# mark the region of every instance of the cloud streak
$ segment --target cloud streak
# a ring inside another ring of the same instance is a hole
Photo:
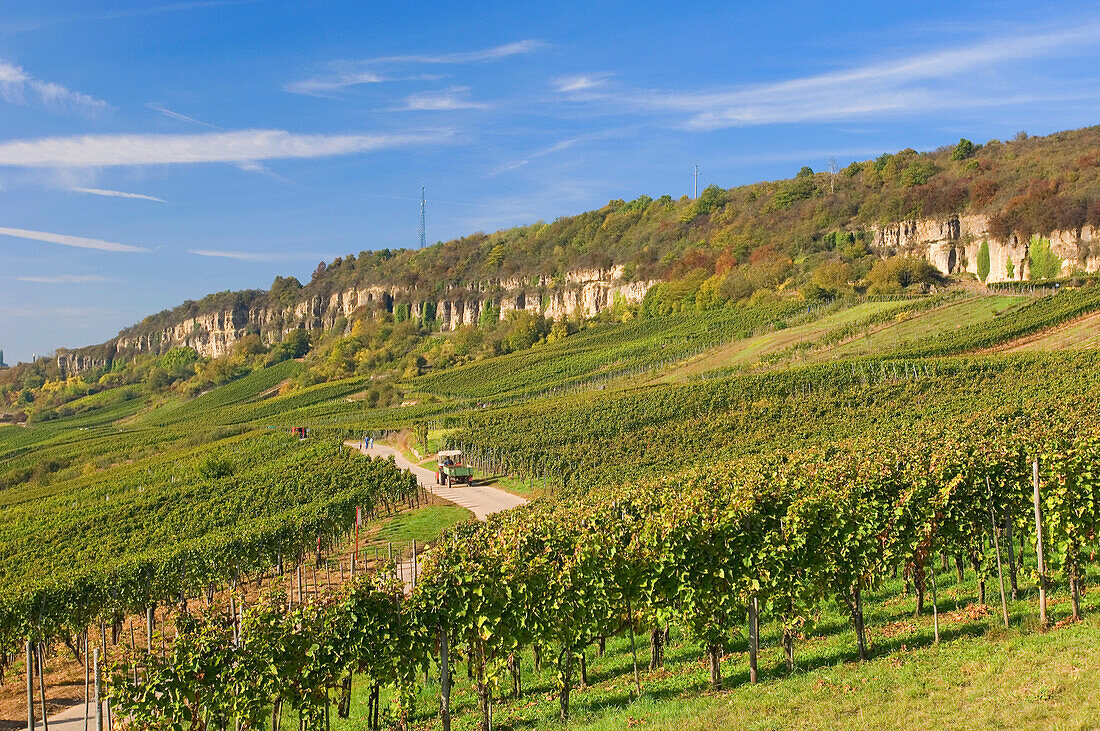
[[[285,84],[283,88],[287,92],[309,95],[323,95],[355,86],[396,81],[436,80],[440,76],[423,74],[408,76],[393,76],[378,71],[379,66],[422,65],[453,65],[496,61],[514,56],[531,53],[548,46],[545,42],[533,39],[527,39],[490,48],[473,51],[444,54],[401,55],[379,57],[355,61],[340,61],[329,64],[329,73]]]
[[[555,79],[552,83],[555,89],[560,92],[567,93],[581,91],[585,91],[605,86],[609,80],[614,74],[607,72],[592,73],[570,76]]]
[[[1100,23],[1093,21],[1069,28],[1015,38],[1002,38],[912,56],[890,62],[878,62],[845,70],[741,88],[679,92],[644,90],[604,93],[586,77],[559,80],[558,89],[576,101],[606,103],[618,111],[627,110],[685,116],[684,128],[704,131],[730,127],[782,123],[824,121],[965,107],[1001,106],[1037,101],[1039,97],[1018,92],[992,93],[983,87],[979,75],[987,70],[1032,59],[1067,55],[1083,48],[1100,46]],[[1049,88],[1042,91],[1044,99],[1056,96]]]
[[[328,75],[315,77],[285,84],[283,88],[286,92],[308,95],[321,95],[354,86],[386,82],[392,80],[373,71],[349,69],[342,71],[337,71]]]
[[[0,143],[0,166],[23,167],[96,167],[199,163],[246,163],[266,160],[322,157],[362,153],[405,145],[444,141],[450,134],[443,132],[430,135],[397,134],[301,135],[281,130],[258,130],[178,135],[147,134],[94,135],[19,140]]]
[[[260,0],[199,0],[192,2],[180,2],[148,7],[143,7],[95,13],[83,13],[51,18],[47,17],[31,20],[0,22],[0,32],[12,33],[33,31],[57,25],[73,23],[123,19],[168,13],[180,12],[239,5],[252,4]]]
[[[91,238],[14,228],[0,227],[0,235],[45,242],[71,247],[123,253],[142,253],[149,252],[149,249],[120,243]]]
[[[108,197],[114,197],[145,200],[163,203],[167,203],[164,199],[146,194],[133,193],[104,189],[93,188],[73,187],[71,191],[82,193]]]
[[[251,262],[282,262],[304,260],[312,260],[319,257],[314,254],[287,254],[230,250],[190,249],[187,253],[199,256]]]
[[[404,55],[380,57],[364,61],[365,64],[384,64],[399,63],[422,64],[461,64],[500,60],[508,57],[530,53],[549,46],[546,42],[535,39],[527,39],[484,49],[474,51],[427,55]]]
[[[16,279],[22,282],[46,284],[68,284],[101,283],[118,281],[99,275],[59,275],[57,276],[20,276]]]
[[[452,87],[446,90],[421,92],[408,95],[403,106],[392,109],[391,111],[450,111],[472,109],[486,109],[492,105],[472,101],[469,97],[469,87]]]
[[[173,119],[211,128],[217,128],[217,125],[212,124],[169,109],[160,105],[152,103],[147,103],[146,107],[155,111],[166,117]]]
[[[75,113],[91,118],[99,118],[111,110],[111,106],[106,102],[83,93],[71,90],[60,84],[39,79],[25,71],[22,67],[6,62],[0,61],[0,99],[13,104],[27,104],[29,96],[45,107],[57,112]]]

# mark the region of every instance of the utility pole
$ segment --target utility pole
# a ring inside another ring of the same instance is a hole
[[[835,187],[835,180],[838,170],[838,166],[835,157],[830,157],[829,163],[830,179],[830,193],[833,194]]]
[[[426,215],[425,198],[426,188],[422,185],[420,208],[420,216],[418,234],[419,246],[420,250],[424,248],[426,241]]]
[[[692,174],[694,179],[694,198],[697,199],[698,197],[698,180],[700,173],[697,165],[695,165],[694,170]]]

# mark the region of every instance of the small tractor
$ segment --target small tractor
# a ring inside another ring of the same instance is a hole
[[[309,429],[306,427],[291,427],[290,432],[293,436],[297,436],[301,441],[307,438],[309,434]]]
[[[464,464],[461,450],[444,450],[438,452],[437,457],[438,468],[436,476],[438,484],[450,487],[457,483],[470,485],[472,479],[473,468]]]

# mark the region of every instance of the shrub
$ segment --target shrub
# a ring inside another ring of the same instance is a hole
[[[931,263],[921,258],[912,256],[898,256],[877,261],[868,275],[868,282],[872,290],[878,293],[894,293],[911,286],[927,286],[943,283],[943,276]]]
[[[228,458],[209,455],[199,466],[199,474],[208,479],[218,479],[232,475],[235,469],[234,465]]]
[[[1050,240],[1036,235],[1031,238],[1028,249],[1028,258],[1030,269],[1030,279],[1035,280],[1056,278],[1060,274],[1062,261],[1052,250]]]

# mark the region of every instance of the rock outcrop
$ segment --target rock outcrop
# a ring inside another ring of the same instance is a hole
[[[909,254],[923,257],[945,274],[967,272],[979,274],[979,253],[984,242],[989,250],[989,272],[985,282],[1027,281],[1030,277],[1029,240],[1021,240],[1014,234],[1007,240],[1000,240],[990,233],[989,218],[984,215],[963,215],[940,219],[923,219],[901,222],[875,228],[873,248],[882,255]],[[1070,275],[1076,272],[1100,272],[1100,231],[1087,225],[1076,231],[1055,231],[1044,238],[1050,241],[1051,250],[1061,261],[1061,275]]]
[[[174,323],[156,328],[134,326],[104,345],[58,353],[59,367],[71,374],[108,365],[115,358],[148,353],[163,353],[174,347],[192,347],[203,356],[218,357],[229,353],[238,340],[253,333],[269,344],[281,340],[284,334],[295,329],[333,329],[340,319],[371,312],[393,312],[397,306],[407,305],[410,317],[432,314],[444,331],[477,324],[486,312],[504,320],[513,310],[537,313],[552,319],[592,317],[618,303],[639,304],[655,281],[633,282],[625,280],[622,266],[570,271],[559,282],[547,277],[524,278],[518,277],[485,282],[472,287],[450,287],[441,295],[425,295],[407,287],[371,284],[344,288],[326,295],[308,294],[308,288],[300,292],[300,299],[284,305],[266,296],[226,309],[195,313]]]

